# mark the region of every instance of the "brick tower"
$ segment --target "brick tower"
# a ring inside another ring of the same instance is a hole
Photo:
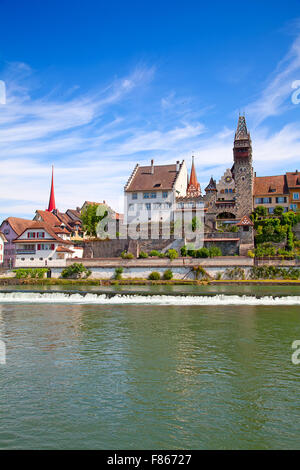
[[[253,180],[252,153],[252,145],[250,135],[247,128],[245,116],[239,116],[237,130],[235,135],[233,151],[234,163],[232,171],[233,173],[235,184],[236,217],[240,219],[245,215],[249,216],[253,210]]]

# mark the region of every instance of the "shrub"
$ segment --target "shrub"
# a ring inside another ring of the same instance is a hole
[[[235,267],[233,268],[227,268],[225,272],[225,276],[229,279],[236,280],[244,280],[245,278],[245,270],[239,267]]]
[[[177,250],[173,249],[169,249],[166,254],[166,255],[171,261],[177,258],[178,258],[178,254]]]
[[[251,250],[249,250],[247,254],[249,256],[247,257],[254,258],[255,257],[255,253]]]
[[[115,280],[120,280],[122,279],[123,267],[117,267],[119,268],[115,268],[115,272],[114,277]]]
[[[196,253],[196,250],[192,249],[188,249],[187,252],[188,256],[195,257]]]
[[[180,252],[182,257],[186,257],[187,255],[187,248],[185,245],[181,247]]]
[[[150,257],[158,256],[156,257],[160,256],[160,252],[157,250],[151,250],[149,254]]]
[[[141,251],[139,255],[139,258],[148,258],[148,254],[145,252]]]
[[[197,280],[200,278],[203,279],[208,279],[210,277],[206,270],[201,266],[194,266],[193,269],[196,281]]]
[[[122,259],[133,259],[134,257],[135,256],[131,253],[126,252],[128,251],[123,251],[121,254]]]
[[[290,279],[294,280],[298,280],[300,276],[300,269],[291,267],[288,269],[272,266],[266,265],[264,266],[254,266],[251,271],[250,275],[251,279],[283,279],[287,280]]]
[[[210,254],[209,250],[205,247],[203,247],[197,250],[196,251],[196,257],[199,258],[208,258]]]
[[[287,242],[286,247],[288,251],[292,251],[294,247],[294,237],[291,226],[290,225],[287,234]]]
[[[82,263],[73,263],[73,264],[69,266],[62,271],[61,276],[63,278],[74,278],[76,279],[84,277],[87,278],[91,273],[91,271],[86,268]]]
[[[271,242],[267,242],[258,245],[255,250],[255,256],[259,257],[268,256],[275,256],[276,254],[276,249]]]
[[[171,280],[173,277],[173,273],[171,269],[167,269],[164,273],[163,275],[163,279],[166,280]]]
[[[151,272],[148,277],[149,280],[160,280],[160,274],[161,273],[157,272],[153,271],[155,272]]]
[[[218,272],[215,277],[215,280],[221,280],[222,278],[223,273],[222,272]]]
[[[211,258],[215,257],[222,256],[222,252],[220,248],[215,246],[213,246],[209,248],[209,257]]]
[[[16,270],[12,271],[16,273],[16,279],[33,278],[37,278],[42,279],[47,272],[48,272],[48,268],[26,268],[28,269],[22,268],[18,268],[20,269],[14,269]]]

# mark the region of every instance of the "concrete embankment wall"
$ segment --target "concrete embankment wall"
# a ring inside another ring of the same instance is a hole
[[[253,264],[253,259],[246,257],[236,257],[223,257],[202,259],[198,258],[179,258],[172,261],[166,258],[134,259],[130,260],[119,258],[91,259],[85,259],[75,260],[78,262],[82,262],[86,267],[92,271],[91,278],[104,279],[110,279],[114,276],[116,268],[123,267],[122,278],[147,278],[151,272],[156,271],[162,275],[167,269],[171,269],[173,273],[174,279],[195,279],[193,268],[197,266],[202,266],[211,277],[216,277],[218,273],[223,273],[229,268],[239,267],[245,270],[246,277],[248,275]],[[54,268],[51,271],[51,277],[59,277],[62,269]],[[73,260],[67,260],[67,265],[72,264]]]

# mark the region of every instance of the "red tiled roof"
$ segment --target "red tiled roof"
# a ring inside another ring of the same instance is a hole
[[[13,217],[8,217],[8,218],[4,220],[10,225],[12,229],[18,236],[22,233],[23,233],[27,226],[31,224],[32,222],[32,220],[25,219]]]
[[[60,222],[58,218],[51,212],[46,211],[42,210],[37,210],[36,212],[38,213],[44,222],[52,226],[59,226],[60,224]]]
[[[71,250],[67,248],[62,246],[58,246],[56,251],[59,252],[73,253],[73,250]]]
[[[287,184],[289,188],[299,188],[300,190],[300,174],[297,170],[296,172],[287,172],[286,174]]]
[[[129,183],[125,188],[125,190],[130,192],[135,191],[168,190],[172,189],[182,165],[180,165],[178,172],[176,169],[176,164],[167,165],[139,166],[135,168],[133,176]],[[151,170],[153,167],[153,173]]]
[[[246,216],[243,216],[239,223],[235,224],[238,226],[252,226],[254,225],[250,218],[249,217],[245,215]]]
[[[14,243],[21,243],[27,242],[29,241],[33,243],[39,241],[43,242],[44,241],[49,241],[51,240],[58,241],[63,244],[72,244],[73,243],[67,240],[64,240],[57,235],[54,230],[54,228],[44,222],[34,221],[30,221],[30,224],[28,224],[19,236],[17,240],[14,241]],[[53,238],[49,239],[44,238],[39,240],[37,239],[20,239],[20,236],[27,230],[32,230],[32,229],[36,230],[39,229],[43,229]]]
[[[66,212],[66,213],[69,217],[75,221],[81,222],[81,215],[80,211],[79,211],[75,209],[68,209]]]
[[[279,175],[275,176],[255,177],[254,180],[254,196],[267,195],[272,194],[288,194],[288,189],[286,181],[286,175]]]

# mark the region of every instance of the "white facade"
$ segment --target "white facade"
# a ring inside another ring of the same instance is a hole
[[[53,239],[53,236],[44,229],[40,228],[39,229],[31,228],[24,231],[20,236],[15,243],[16,247],[16,254],[15,267],[39,267],[66,266],[66,259],[73,258],[82,258],[83,248],[74,248],[73,244],[64,244],[62,237],[56,237],[59,239]]]
[[[187,168],[185,162],[183,161],[178,171],[173,187],[170,189],[164,189],[163,187],[158,189],[153,188],[149,190],[125,191],[124,198],[124,223],[130,224],[134,222],[138,223],[168,221],[174,220],[174,212],[176,208],[176,197],[186,195],[187,183]]]

